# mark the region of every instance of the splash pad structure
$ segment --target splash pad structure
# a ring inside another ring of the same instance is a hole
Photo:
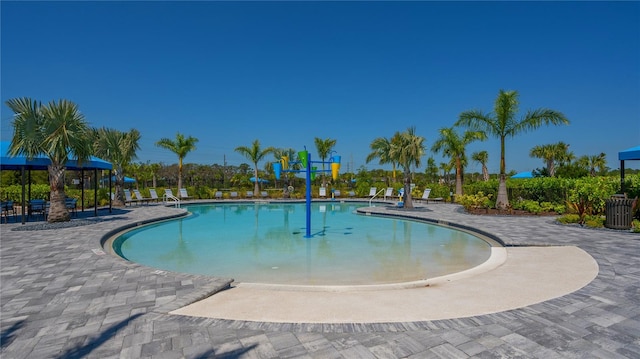
[[[314,179],[317,172],[331,172],[334,180],[338,178],[339,169],[340,169],[341,156],[337,155],[331,157],[329,161],[312,161],[310,155],[305,146],[303,151],[298,152],[299,161],[289,161],[287,156],[283,156],[280,162],[274,162],[273,167],[275,178],[279,180],[282,172],[301,173],[306,173],[306,191],[305,195],[306,199],[306,227],[305,238],[311,238],[311,181]],[[330,170],[319,170],[316,166],[312,166],[312,163],[324,165],[325,164],[330,164]],[[294,165],[301,164],[304,169],[300,170],[294,169]]]

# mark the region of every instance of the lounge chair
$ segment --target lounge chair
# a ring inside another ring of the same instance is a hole
[[[29,201],[28,208],[28,214],[29,216],[33,215],[37,215],[41,214],[46,221],[46,213],[47,205],[45,200],[43,199],[34,199]]]
[[[442,197],[434,198],[430,198],[430,194],[431,190],[432,189],[429,188],[425,189],[421,198],[420,197],[421,201],[426,201],[427,204],[430,201],[428,200],[442,202],[444,199]]]
[[[238,197],[238,193],[236,191],[232,191],[231,193],[230,191],[230,198],[233,199],[237,199]]]
[[[68,197],[66,198],[65,199],[65,204],[66,208],[68,211],[76,216],[77,216],[77,199],[75,198]]]
[[[341,191],[339,190],[335,190],[333,191],[334,197],[335,198],[340,197],[341,195]]]
[[[253,191],[247,191],[246,194],[246,198],[253,198]]]
[[[187,199],[191,198],[188,194],[186,188],[180,188],[179,191],[179,197],[182,199]]]
[[[125,199],[125,207],[127,203],[128,204],[131,205],[134,203],[138,203],[138,200],[133,198],[131,193],[130,190],[126,189],[124,189]]]
[[[355,191],[352,190],[348,192],[348,197],[351,197],[352,198],[356,196]]]
[[[151,199],[152,198],[148,198],[144,197],[143,196],[138,189],[134,189],[133,192],[136,198],[139,202],[148,204]]]
[[[388,196],[389,198],[393,197],[393,189],[394,188],[390,187],[386,189],[384,196],[384,200],[386,201]]]
[[[215,199],[219,199],[219,200],[223,199],[223,195],[221,191],[216,191],[214,197]]]
[[[268,195],[267,191],[261,191],[261,197],[264,198],[268,198]]]
[[[149,188],[150,196],[150,200],[157,202],[159,201],[159,198],[155,189],[151,188],[150,190]]]
[[[369,196],[372,197],[374,197],[375,196],[377,192],[377,188],[375,187],[371,187],[370,190]]]
[[[14,218],[15,221],[17,221],[15,207],[14,209],[13,201],[6,201],[0,203],[1,211],[1,216],[6,218],[5,219],[5,223],[8,223],[8,216],[10,212]]]
[[[319,197],[324,198],[326,198],[326,187],[320,187],[319,190]]]

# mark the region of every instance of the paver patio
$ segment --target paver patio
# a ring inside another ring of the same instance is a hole
[[[499,313],[456,319],[379,323],[277,323],[225,320],[167,314],[227,286],[229,279],[171,273],[141,266],[104,253],[100,244],[105,235],[158,218],[181,215],[184,210],[158,205],[119,209],[108,215],[101,214],[96,223],[76,227],[31,231],[13,231],[22,224],[0,224],[0,301],[2,358],[195,358],[222,357],[271,358],[492,358],[496,357],[549,358],[640,358],[640,234],[557,225],[550,217],[483,217],[462,213],[459,206],[447,204],[429,204],[425,210],[411,213],[416,216],[470,226],[495,235],[509,246],[544,245],[570,245],[580,247],[598,262],[599,273],[591,283],[571,294],[522,308]],[[407,212],[380,207],[381,211]]]

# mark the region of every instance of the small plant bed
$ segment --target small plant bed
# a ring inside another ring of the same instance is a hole
[[[524,210],[514,209],[504,209],[506,210],[491,208],[466,208],[467,213],[477,215],[491,215],[514,216],[558,216],[558,213],[554,211],[542,212],[535,213]]]

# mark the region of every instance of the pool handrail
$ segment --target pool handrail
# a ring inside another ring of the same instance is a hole
[[[371,208],[372,204],[373,199],[386,190],[384,189],[386,188],[383,188],[381,189],[372,197],[371,198],[369,201],[369,205]]]
[[[165,193],[163,196],[163,202],[166,203],[170,200],[174,202],[174,206],[177,208],[179,208],[181,207],[180,203],[180,199],[178,197],[174,196],[170,189],[165,189]]]

